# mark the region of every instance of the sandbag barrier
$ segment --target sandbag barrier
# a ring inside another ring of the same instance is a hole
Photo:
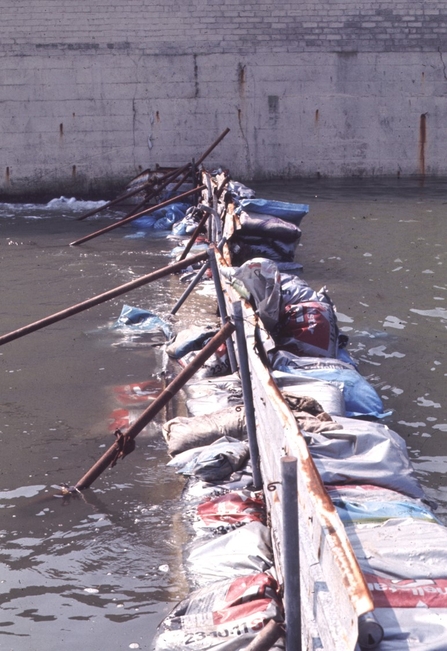
[[[213,187],[222,187],[222,173],[206,177],[201,202],[213,208],[207,236],[223,236],[225,243],[218,266],[230,314],[232,300],[249,300],[258,317],[257,336],[262,337],[269,371],[254,388],[260,395],[265,377],[277,388],[279,400],[274,407],[256,405],[260,419],[279,419],[284,431],[272,432],[267,449],[261,448],[265,478],[276,475],[272,457],[284,447],[299,458],[299,507],[314,524],[309,534],[309,547],[332,548],[321,556],[333,555],[330,565],[340,582],[340,566],[352,560],[332,541],[344,541],[355,555],[365,590],[347,609],[352,619],[342,643],[321,627],[319,606],[309,612],[303,602],[304,618],[316,618],[317,631],[303,631],[304,648],[316,643],[327,649],[377,648],[383,651],[400,650],[403,638],[407,649],[430,651],[447,649],[447,530],[437,519],[413,471],[404,440],[382,422],[387,415],[375,389],[361,376],[347,349],[347,338],[339,334],[336,313],[326,287],[316,291],[295,273],[303,269],[293,256],[301,234],[299,225],[309,207],[255,199],[249,188],[230,180],[219,204],[213,194]],[[185,551],[185,566],[193,593],[162,622],[155,642],[157,651],[172,649],[245,649],[267,622],[283,618],[281,560],[278,550],[279,527],[275,525],[274,499],[253,488],[243,421],[244,409],[238,374],[233,372],[224,346],[196,379],[184,388],[189,417],[175,417],[162,426],[172,460],[168,465],[188,478],[181,498],[192,541]],[[178,335],[170,345],[171,358],[185,366],[212,334],[211,329],[194,329]],[[349,587],[343,584],[335,599],[343,602],[353,598]],[[319,580],[302,575],[305,593],[313,591]],[[313,599],[324,606],[326,596],[316,591]],[[281,230],[287,210],[293,212],[286,227]],[[321,576],[331,592],[333,577]],[[215,223],[217,214],[223,219],[220,227]],[[236,604],[228,595],[238,595]],[[266,507],[270,526],[266,528]],[[252,553],[238,553],[247,547]]]

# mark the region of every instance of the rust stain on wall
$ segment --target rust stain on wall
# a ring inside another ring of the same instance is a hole
[[[73,165],[72,168],[72,176],[74,180],[76,177],[77,170],[76,169],[76,165]]]
[[[64,134],[64,132],[63,123],[60,123],[59,127],[60,137],[62,138]]]
[[[420,117],[419,132],[419,163],[420,173],[423,179],[425,177],[426,157],[427,126],[426,121],[427,113],[423,113]]]
[[[10,184],[10,170],[9,166],[7,166],[5,176],[7,186],[8,185]]]
[[[319,109],[316,109],[315,114],[315,125],[318,126],[319,118]]]

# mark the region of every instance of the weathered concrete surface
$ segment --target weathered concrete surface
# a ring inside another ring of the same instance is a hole
[[[227,126],[232,130],[206,162],[210,167],[221,164],[239,178],[365,175],[444,175],[447,144],[447,56],[442,53],[447,44],[447,6],[440,2],[405,2],[357,3],[279,2],[273,5],[236,0],[185,3],[138,0],[113,7],[82,0],[74,4],[59,0],[21,0],[13,6],[0,0],[2,14],[0,55],[2,164],[0,194],[4,198],[40,192],[81,194],[112,191],[145,168],[156,165],[180,165],[201,154]]]

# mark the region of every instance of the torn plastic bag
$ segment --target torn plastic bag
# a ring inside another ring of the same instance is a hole
[[[299,226],[302,219],[309,211],[309,205],[305,204],[298,204],[273,200],[248,198],[249,199],[242,199],[240,203],[243,209],[250,213],[250,212],[267,215],[275,216],[295,224]]]
[[[336,316],[332,306],[325,302],[319,301],[310,301],[292,305],[286,305],[277,326],[272,334],[278,348],[300,355],[336,358],[338,349],[338,329]]]
[[[373,613],[384,631],[384,637],[378,648],[381,651],[447,651],[447,608],[439,609],[426,608],[422,606],[414,608],[376,608]]]
[[[238,373],[221,377],[213,378],[204,378],[200,380],[192,382],[188,382],[184,387],[186,398],[186,404],[188,411],[192,416],[196,416],[213,413],[229,407],[237,406],[243,404],[242,388],[240,379]]]
[[[348,418],[336,417],[341,429],[320,434],[312,434],[310,442],[308,446],[323,482],[327,484],[358,483],[368,483],[391,489],[416,498],[423,498],[424,494],[409,459],[405,441],[397,433],[380,423]]]
[[[363,572],[378,575],[392,579],[447,579],[447,528],[439,524],[410,518],[400,519],[395,518],[379,524],[357,524],[345,525],[346,532],[349,538],[355,555]]]
[[[183,330],[176,334],[173,341],[170,342],[166,347],[166,352],[171,358],[178,359],[185,356],[188,352],[201,350],[218,331],[219,330],[211,326],[196,326],[192,325],[187,329]]]
[[[219,439],[210,445],[203,447],[195,448],[181,453],[169,461],[167,465],[175,468],[177,473],[187,475],[193,475],[205,481],[218,481],[226,479],[234,472],[243,466],[249,455],[249,451],[248,444],[228,436]]]
[[[246,236],[251,236],[264,238],[289,243],[297,243],[301,237],[301,230],[295,225],[291,223],[274,216],[258,215],[254,214],[250,215],[244,211],[240,211],[239,218],[240,228],[236,231],[238,238],[242,236],[245,241]]]
[[[254,258],[244,263],[241,267],[234,269],[233,275],[238,280],[242,282],[253,299],[255,303],[259,316],[267,329],[272,329],[278,321],[279,315],[281,295],[280,276],[277,266],[272,260],[263,258]]]
[[[412,498],[396,491],[372,485],[349,485],[347,486],[326,486],[329,495],[338,512],[340,518],[345,524],[378,523],[394,518],[405,518],[410,517],[415,520],[419,519],[430,522],[439,522],[430,508],[420,499]]]
[[[225,534],[250,522],[261,522],[266,525],[266,518],[265,503],[261,491],[255,492],[247,490],[241,490],[227,492],[217,496],[210,496],[191,506],[184,514],[187,521],[191,523],[196,535],[201,537]]]
[[[214,651],[242,651],[266,624],[270,620],[282,621],[282,609],[278,594],[278,589],[275,579],[263,573],[221,581],[195,591],[177,605],[160,626],[154,641],[156,651],[183,651],[187,649],[198,651],[210,649]]]
[[[345,402],[346,416],[350,417],[363,416],[368,416],[376,418],[382,418],[388,416],[392,412],[384,412],[382,401],[373,387],[351,365],[336,359],[298,356],[286,351],[279,351],[271,354],[271,362],[273,369],[308,379],[321,379],[343,385],[343,394]]]
[[[168,453],[173,456],[190,448],[209,445],[222,437],[227,436],[240,440],[246,438],[245,414],[244,407],[240,405],[231,407],[215,412],[194,417],[177,417],[165,423],[162,429],[163,435],[168,445]]]
[[[122,308],[121,313],[117,320],[113,325],[113,329],[120,329],[125,331],[140,332],[150,332],[154,334],[162,334],[164,340],[171,337],[171,328],[166,322],[156,315],[146,310],[140,308],[136,308],[125,304]]]
[[[193,583],[199,587],[226,578],[232,578],[269,571],[273,566],[273,560],[270,536],[270,532],[267,526],[259,522],[253,522],[234,530],[227,534],[210,540],[204,543],[199,540],[191,545],[186,562],[187,571]]]
[[[343,384],[316,379],[315,380],[296,377],[288,373],[284,373],[280,371],[274,371],[272,374],[278,386],[283,394],[294,396],[310,396],[319,402],[325,411],[333,416],[346,416],[345,404],[343,394]]]

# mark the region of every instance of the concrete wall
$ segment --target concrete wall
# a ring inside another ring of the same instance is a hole
[[[102,0],[17,0],[0,0],[0,122],[2,148],[0,195],[4,198],[39,192],[80,194],[117,188],[141,170],[156,165],[180,165],[202,153],[227,126],[231,131],[207,161],[208,166],[227,165],[235,178],[331,175],[444,175],[447,146],[447,2],[339,2],[227,0],[129,0],[119,3]]]

